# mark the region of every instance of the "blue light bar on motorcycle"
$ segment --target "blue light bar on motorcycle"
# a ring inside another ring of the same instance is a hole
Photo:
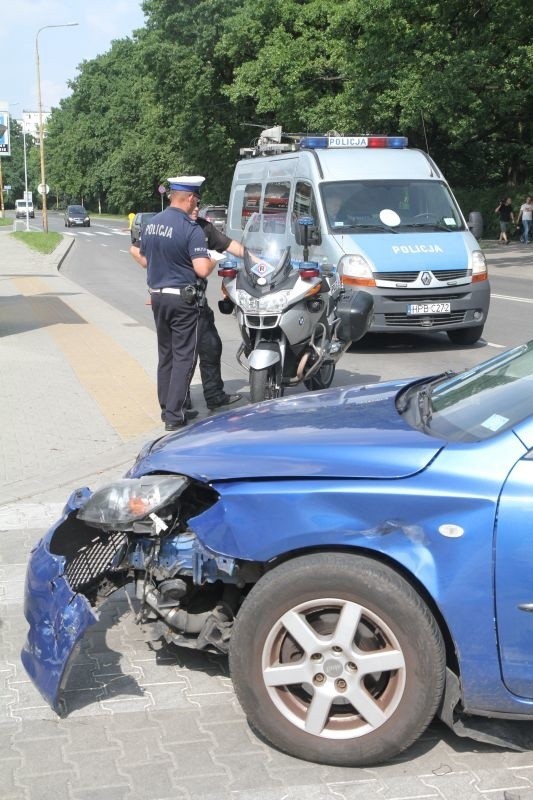
[[[218,276],[225,278],[234,278],[238,271],[238,264],[236,259],[230,258],[226,258],[219,262],[218,269]]]
[[[408,142],[407,137],[399,136],[364,136],[349,135],[345,136],[308,136],[301,139],[299,145],[301,149],[338,149],[345,148],[387,148],[402,149],[407,147]]]

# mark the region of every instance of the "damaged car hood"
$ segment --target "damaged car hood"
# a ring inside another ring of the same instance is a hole
[[[144,448],[127,477],[138,477],[149,473],[166,472],[184,473],[204,481],[307,477],[372,478],[381,479],[402,478],[423,470],[446,443],[408,426],[396,409],[395,398],[399,390],[412,381],[401,381],[366,386],[331,389],[240,408],[203,420],[176,434],[165,436]]]

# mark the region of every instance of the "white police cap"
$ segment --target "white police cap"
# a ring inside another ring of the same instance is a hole
[[[168,178],[169,187],[171,191],[186,191],[200,196],[201,186],[205,180],[205,176],[178,176],[176,177]]]

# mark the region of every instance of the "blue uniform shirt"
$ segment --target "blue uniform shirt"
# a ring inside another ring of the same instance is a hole
[[[158,214],[142,229],[140,253],[147,258],[147,283],[150,288],[182,287],[196,282],[196,276],[192,263],[192,258],[209,258],[205,237],[200,227],[190,219],[186,213],[180,209],[170,206]]]

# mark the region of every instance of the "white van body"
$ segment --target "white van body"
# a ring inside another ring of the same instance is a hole
[[[33,219],[35,216],[34,208],[32,200],[27,200],[19,199],[15,201],[15,218],[25,218],[28,216]]]
[[[265,155],[257,147],[236,164],[230,195],[226,234],[240,242],[248,218],[255,211],[273,216],[269,230],[255,233],[259,249],[274,235],[284,247],[290,245],[293,258],[302,260],[304,253],[295,236],[296,219],[310,215],[316,222],[315,243],[309,252],[309,258],[321,264],[332,264],[337,268],[344,283],[371,293],[374,300],[374,314],[370,331],[387,333],[414,332],[425,330],[445,331],[454,344],[473,344],[481,335],[490,304],[490,289],[484,255],[471,232],[444,177],[432,159],[423,151],[407,148],[402,137],[372,137],[395,141],[394,145],[369,146],[370,137],[312,137],[302,140],[295,150]],[[334,216],[339,197],[352,209]]]

